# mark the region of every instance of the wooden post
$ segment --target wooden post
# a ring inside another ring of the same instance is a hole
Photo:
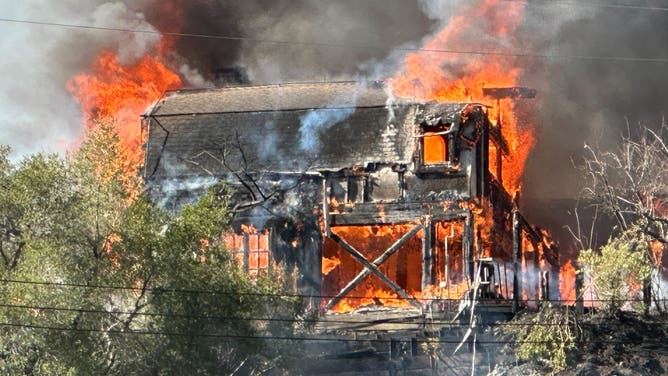
[[[454,235],[450,236],[446,235],[444,241],[444,274],[445,284],[448,289],[448,295],[449,297],[450,277],[450,270],[449,265],[450,261],[449,250],[449,239],[454,237]],[[450,225],[451,230],[451,234],[454,234],[454,222],[451,222]]]
[[[276,246],[276,228],[273,224],[268,230],[268,271],[270,275],[273,270],[274,265],[273,264],[273,260],[275,260]]]
[[[513,267],[514,271],[513,280],[513,313],[519,312],[520,300],[522,297],[521,267],[522,247],[522,241],[521,237],[522,235],[519,212],[516,210],[513,211]]]
[[[559,299],[561,295],[559,282],[560,276],[560,264],[559,266],[560,261],[558,253],[555,246],[550,246],[550,251],[554,257],[553,263],[551,265],[550,280],[550,284],[552,287],[550,292],[551,294],[550,299],[556,298]]]
[[[464,232],[462,241],[463,249],[463,258],[462,263],[464,275],[468,279],[471,284],[474,280],[473,253],[473,215],[471,211],[467,212],[467,213],[464,225]]]
[[[543,301],[549,301],[550,289],[550,280],[549,272],[547,271],[541,271],[540,274],[541,297],[542,302]]]
[[[481,149],[481,166],[479,175],[480,179],[479,186],[479,190],[480,198],[487,199],[489,198],[489,130],[490,123],[486,119],[483,126],[482,135],[482,141],[478,147]]]
[[[249,255],[250,251],[249,246],[249,234],[245,232],[243,234],[243,265],[244,271],[248,272],[249,270]]]
[[[575,303],[576,309],[576,313],[580,315],[584,313],[584,303],[583,298],[584,300],[584,275],[576,263],[575,282],[575,289],[576,299]]]
[[[431,216],[424,216],[424,223],[422,247],[422,253],[423,257],[422,264],[422,291],[426,290],[427,286],[433,285],[433,262],[435,238],[434,223],[432,220]]]
[[[504,279],[505,295],[505,299],[507,299],[509,298],[508,289],[507,270],[507,265],[505,261],[504,262],[503,266],[504,274]]]
[[[322,212],[323,218],[323,232],[325,236],[329,236],[331,231],[330,228],[330,190],[328,184],[329,184],[328,180],[328,176],[324,173],[322,183],[322,208],[323,214]]]
[[[502,170],[502,156],[501,149],[502,149],[500,145],[501,141],[496,144],[497,153],[496,151],[496,171],[497,179],[499,186],[503,187]],[[498,134],[502,136],[502,117],[500,103],[500,99],[497,99],[497,124]]]
[[[648,279],[643,280],[643,288],[642,286],[643,298],[644,314],[649,316],[649,311],[651,307],[652,299],[652,289],[651,278],[646,278]]]
[[[536,303],[535,301],[536,306],[538,306],[540,298],[541,290],[541,282],[542,272],[539,267],[539,243],[532,241],[533,255],[533,268],[532,273],[538,273],[538,281],[531,286],[532,291],[535,287],[536,296],[535,294]]]

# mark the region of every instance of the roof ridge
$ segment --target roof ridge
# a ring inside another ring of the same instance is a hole
[[[386,81],[332,81],[320,82],[316,81],[308,82],[292,82],[254,85],[253,84],[208,88],[184,88],[165,91],[165,97],[174,94],[190,94],[222,91],[247,90],[267,88],[272,88],[306,86],[314,87],[331,85],[334,86],[350,86],[357,85],[366,86],[370,88],[380,88],[379,85]]]

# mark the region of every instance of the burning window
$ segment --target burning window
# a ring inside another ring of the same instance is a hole
[[[421,134],[419,136],[417,159],[418,170],[422,172],[445,172],[453,167],[456,163],[453,151],[453,137],[450,124],[444,124],[446,125],[430,126],[423,125],[420,129]]]
[[[225,235],[224,239],[228,250],[233,254],[239,265],[252,274],[256,274],[258,271],[271,269],[272,259],[269,244],[269,231],[257,231],[254,227],[242,225],[242,233],[238,234],[234,233]]]
[[[440,164],[447,162],[447,141],[443,136],[433,132],[425,132],[423,138],[423,161],[425,165]]]

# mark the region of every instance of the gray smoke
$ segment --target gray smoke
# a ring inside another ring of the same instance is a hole
[[[384,62],[395,48],[405,43],[416,43],[431,30],[434,23],[425,16],[416,2],[404,1],[367,0],[363,1],[347,0],[334,1],[312,0],[281,0],[269,2],[256,0],[243,2],[240,6],[241,16],[240,28],[244,34],[256,39],[297,42],[311,42],[328,44],[333,46],[288,45],[245,41],[242,46],[239,61],[240,65],[247,67],[250,78],[255,82],[318,81],[348,80],[359,76],[376,75],[376,64],[365,64],[370,61]],[[342,48],[337,45],[356,46],[361,48]],[[364,64],[364,69],[359,69]]]
[[[629,57],[668,58],[668,12],[633,9],[581,7],[539,4],[527,6],[527,20],[532,20],[521,33],[534,35],[532,43],[537,54],[558,54],[558,58],[531,61],[523,81],[538,88],[540,95],[539,106],[527,109],[536,113],[534,120],[539,126],[538,143],[529,160],[526,173],[525,192],[530,196],[541,198],[571,198],[577,196],[579,177],[570,160],[581,163],[584,142],[606,148],[618,143],[622,133],[626,132],[628,122],[631,128],[637,128],[639,123],[658,125],[668,108],[664,93],[668,87],[668,63],[658,62],[568,58],[580,56],[593,57]]]
[[[94,56],[104,49],[115,50],[123,61],[128,62],[139,57],[154,46],[160,36],[153,34],[135,34],[11,23],[0,23],[0,31],[4,36],[0,41],[3,57],[0,61],[0,70],[3,74],[0,96],[0,143],[12,145],[15,156],[40,151],[54,152],[72,148],[83,131],[80,108],[65,88],[66,82],[89,67]],[[0,14],[8,18],[97,26],[151,30],[153,28],[139,11],[132,9],[122,2],[65,0],[56,2],[32,0],[23,2],[0,2]]]
[[[318,155],[320,147],[320,138],[321,134],[333,126],[348,118],[355,110],[352,106],[347,108],[328,108],[312,110],[300,118],[300,126],[299,133],[300,137],[299,144],[299,148],[310,155]]]
[[[522,41],[538,54],[548,54],[558,56],[550,59],[527,59],[528,69],[521,83],[538,89],[539,99],[533,103],[528,101],[520,106],[522,115],[538,126],[537,144],[530,156],[524,175],[523,194],[523,209],[532,221],[550,229],[563,246],[573,240],[562,227],[567,223],[574,226],[572,212],[581,187],[581,174],[574,166],[581,165],[585,143],[607,149],[619,143],[620,136],[627,132],[627,123],[632,133],[642,123],[652,126],[659,125],[668,108],[665,93],[668,86],[668,63],[601,59],[567,58],[572,57],[629,57],[668,58],[668,12],[633,9],[529,2],[527,6],[526,24],[518,33],[526,36]],[[589,225],[588,213],[580,211],[581,219],[585,225]],[[599,230],[600,241],[606,241],[608,230]]]
[[[362,2],[351,0],[328,2],[320,0],[239,1],[215,0],[65,0],[56,2],[44,0],[29,0],[22,2],[0,2],[0,14],[7,18],[108,27],[200,34],[249,37],[247,41],[180,37],[165,37],[177,50],[169,63],[189,87],[210,87],[216,76],[216,70],[234,65],[246,66],[250,77],[256,83],[349,79],[359,76],[358,66],[371,59],[382,61],[398,44],[418,40],[429,31],[432,24],[422,13],[417,3],[402,1],[366,0]],[[3,75],[0,96],[0,143],[9,144],[14,148],[14,157],[38,151],[63,151],[74,147],[83,130],[80,107],[65,88],[66,82],[90,67],[94,57],[104,49],[115,51],[123,62],[129,62],[157,47],[158,35],[69,28],[0,22],[2,58],[0,64]],[[258,39],[279,40],[291,42],[317,42],[374,47],[354,49],[258,43]]]

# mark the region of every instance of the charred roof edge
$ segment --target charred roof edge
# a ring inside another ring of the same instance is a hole
[[[323,107],[298,108],[280,109],[270,109],[262,110],[242,111],[239,110],[231,111],[203,112],[175,113],[157,114],[149,114],[144,116],[149,117],[172,117],[183,116],[206,115],[217,115],[241,113],[255,113],[278,112],[276,111],[285,112],[307,111],[312,110],[333,110],[350,109],[373,108],[385,108],[385,105],[365,106],[354,106]],[[412,105],[418,103],[404,103],[401,105]]]

